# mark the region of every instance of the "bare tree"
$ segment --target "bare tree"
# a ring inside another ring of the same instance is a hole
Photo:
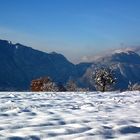
[[[140,84],[137,83],[133,84],[130,82],[129,81],[128,90],[132,91],[136,90],[140,91]]]
[[[68,91],[77,91],[78,88],[75,82],[73,81],[75,80],[69,80],[66,85],[67,92]]]
[[[50,79],[49,81],[43,83],[42,90],[43,91],[48,91],[55,92],[59,91],[59,90],[56,84]]]
[[[112,84],[116,83],[114,82],[116,81],[114,76],[112,70],[108,68],[101,68],[97,70],[96,70],[94,74],[94,78],[96,86],[97,91],[98,90],[101,90],[103,92],[107,90],[107,88],[109,88]]]
[[[57,86],[51,79],[52,78],[46,77],[42,77],[44,78],[40,78],[32,81],[31,84],[31,91],[38,91],[36,92],[43,91],[49,91],[53,92],[58,91],[58,87]]]

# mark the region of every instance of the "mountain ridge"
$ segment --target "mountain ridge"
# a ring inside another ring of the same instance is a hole
[[[19,43],[14,44],[10,41],[4,40],[0,40],[0,67],[1,65],[0,72],[0,90],[17,90],[21,91],[25,90],[29,90],[30,86],[30,82],[34,79],[41,77],[48,76],[52,78],[56,83],[66,84],[68,80],[72,79],[76,82],[79,87],[89,88],[91,90],[95,90],[95,86],[94,79],[92,79],[92,75],[96,68],[99,68],[104,66],[111,67],[114,71],[117,78],[117,83],[115,87],[115,90],[121,89],[119,90],[127,89],[129,82],[134,83],[140,83],[140,55],[132,51],[119,52],[113,53],[100,58],[95,61],[91,62],[82,62],[78,64],[73,64],[64,56],[55,52],[49,53],[43,52],[23,45]]]
[[[78,79],[82,84],[81,80],[82,81],[86,81],[87,83],[87,87],[91,87],[91,89],[95,90],[95,87],[91,85],[95,85],[95,84],[91,78],[92,76],[93,70],[94,72],[97,68],[106,67],[110,67],[114,72],[116,79],[117,77],[116,84],[114,87],[115,90],[125,90],[127,89],[130,82],[133,84],[137,83],[140,84],[140,55],[132,51],[125,51],[127,52],[116,53],[110,54],[112,55],[105,56],[93,62],[93,65],[88,68],[87,69],[83,76]]]
[[[63,55],[56,53],[45,53],[23,45],[18,43],[14,44],[12,44],[12,42],[4,40],[0,40],[0,63],[1,67],[0,72],[0,78],[1,76],[0,82],[1,90],[9,89],[22,90],[28,90],[30,85],[31,80],[41,77],[45,76],[49,76],[56,82],[64,84],[68,81],[70,77],[75,77],[79,76],[76,70],[76,65],[73,64],[66,59]]]

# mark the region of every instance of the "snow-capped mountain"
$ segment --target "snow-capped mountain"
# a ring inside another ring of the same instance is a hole
[[[57,83],[65,84],[69,79],[74,79],[78,86],[88,88],[95,91],[94,83],[94,79],[92,78],[92,74],[97,67],[106,66],[112,67],[115,73],[116,79],[117,77],[117,82],[114,89],[125,89],[128,87],[128,83],[131,82],[132,84],[136,83],[140,83],[140,55],[132,51],[114,51],[111,55],[107,55],[96,60],[91,63],[82,63],[75,65],[70,62],[62,55],[54,52],[52,53],[48,53],[42,52],[20,44],[13,44],[9,41],[4,40],[0,40],[0,90],[29,90],[31,80],[41,77],[46,76],[50,77]]]
[[[95,70],[96,68],[104,66],[111,67],[113,69],[115,76],[117,79],[115,87],[115,89],[121,89],[119,90],[127,89],[129,82],[133,83],[131,84],[140,83],[140,55],[137,54],[137,53],[130,51],[126,51],[124,52],[117,52],[110,54],[112,55],[105,56],[93,62],[92,66],[86,70],[85,74],[79,79],[79,82],[82,83],[86,81],[88,84],[87,83],[88,88],[89,86],[94,89],[94,84],[92,79],[91,78],[92,74]]]

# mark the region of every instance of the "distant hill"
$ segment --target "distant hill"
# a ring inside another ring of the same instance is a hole
[[[96,68],[104,66],[110,67],[114,70],[117,81],[116,86],[115,84],[115,89],[119,90],[127,89],[130,80],[132,84],[135,83],[140,83],[140,57],[137,53],[130,51],[121,52],[112,54],[101,58],[91,63],[82,63],[75,65],[70,62],[62,55],[54,52],[50,53],[47,53],[36,50],[18,43],[14,44],[9,41],[4,40],[0,40],[0,90],[12,91],[20,91],[29,90],[30,86],[30,82],[34,79],[37,79],[41,77],[48,76],[52,78],[56,83],[60,83],[65,85],[68,80],[72,79],[81,87],[88,88],[91,90],[95,90],[94,81],[92,75]]]
[[[52,53],[47,53],[36,50],[18,43],[16,44],[12,44],[11,42],[4,40],[0,40],[0,90],[29,90],[30,82],[31,80],[44,76],[49,76],[56,82],[64,84],[68,81],[70,77],[77,77],[86,71],[82,69],[82,72],[79,74],[79,70],[78,72],[76,66],[70,62],[62,55],[54,52]]]
[[[137,54],[137,53],[130,51],[125,51],[127,52],[114,53],[108,56],[105,56],[93,62],[93,64],[88,68],[87,69],[84,75],[78,79],[79,83],[84,84],[82,83],[86,83],[85,87],[90,87],[91,89],[95,89],[94,84],[92,77],[92,73],[94,72],[96,68],[105,67],[110,67],[113,69],[115,76],[117,79],[116,84],[114,88],[117,90],[119,89],[122,90],[127,89],[129,82],[133,83],[132,84],[136,83],[140,84],[140,55]]]

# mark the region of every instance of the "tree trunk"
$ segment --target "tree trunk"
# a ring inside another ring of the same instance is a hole
[[[106,88],[105,84],[103,84],[102,91],[103,92],[105,92],[105,86]]]

